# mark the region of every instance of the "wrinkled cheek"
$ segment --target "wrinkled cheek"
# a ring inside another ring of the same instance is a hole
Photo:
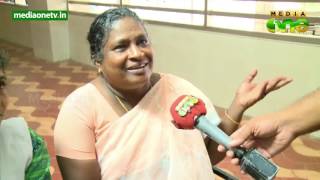
[[[118,67],[106,66],[108,67],[104,67],[103,70],[104,75],[108,76],[108,78],[113,78],[118,76],[122,74],[123,73]]]

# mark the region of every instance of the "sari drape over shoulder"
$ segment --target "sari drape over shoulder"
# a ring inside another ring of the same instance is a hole
[[[173,125],[170,113],[170,107],[176,98],[184,94],[193,95],[204,100],[211,115],[217,116],[217,113],[207,97],[190,83],[182,79],[172,75],[162,74],[160,79],[135,107],[121,117],[120,118],[110,105],[94,86],[90,83],[78,89],[68,96],[62,107],[57,120],[54,134],[56,151],[57,155],[73,159],[97,159],[100,165],[102,179],[157,179],[161,180],[166,179],[174,180],[179,179],[214,179],[208,154],[204,143],[202,134],[197,130],[184,130],[178,129]],[[220,122],[213,122],[214,125]]]

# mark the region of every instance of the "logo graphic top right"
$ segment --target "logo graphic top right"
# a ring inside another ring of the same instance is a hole
[[[279,31],[285,33],[294,33],[298,32],[299,33],[303,33],[307,31],[309,26],[309,21],[306,17],[306,13],[303,11],[297,12],[299,11],[271,11],[270,14],[272,18],[271,18],[266,22],[266,26],[268,31],[274,33]]]

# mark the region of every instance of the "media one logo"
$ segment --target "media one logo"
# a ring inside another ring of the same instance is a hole
[[[306,18],[306,13],[302,11],[298,12],[299,11],[271,11],[270,14],[272,18],[267,21],[266,26],[268,31],[274,33],[278,31],[283,32],[288,32],[292,33],[299,32],[305,32],[308,30],[309,22]]]

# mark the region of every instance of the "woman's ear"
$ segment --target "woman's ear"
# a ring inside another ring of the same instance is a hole
[[[99,67],[100,65],[101,67],[101,63],[97,61],[95,61],[95,66]]]
[[[101,63],[96,61],[95,64],[97,68],[98,72],[98,74],[101,74],[102,72]]]

